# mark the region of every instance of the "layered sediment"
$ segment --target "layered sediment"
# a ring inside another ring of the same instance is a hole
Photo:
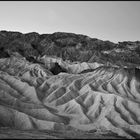
[[[108,131],[127,138],[138,138],[140,134],[140,83],[139,76],[140,70],[135,68],[135,69],[124,68],[110,67],[99,65],[97,67],[93,67],[91,72],[79,73],[81,71],[76,71],[73,69],[74,72],[61,72],[57,75],[53,75],[45,66],[37,64],[33,64],[22,58],[12,56],[9,58],[0,59],[0,127],[9,127],[26,130],[31,129],[48,130],[59,130],[67,128],[65,127],[70,127],[84,131],[91,132],[95,130],[101,132]],[[71,68],[74,67],[75,69],[75,65],[71,63]],[[85,61],[85,66],[89,65]],[[83,70],[89,69],[87,66]],[[76,64],[80,67],[84,67],[83,66]]]

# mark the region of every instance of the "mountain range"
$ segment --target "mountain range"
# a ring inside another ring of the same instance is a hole
[[[102,63],[107,65],[111,64],[119,66],[135,67],[139,67],[140,63],[140,41],[134,41],[136,42],[128,41],[114,43],[110,41],[104,41],[96,38],[92,38],[85,35],[70,33],[61,32],[57,32],[50,34],[41,34],[34,32],[24,34],[19,32],[5,31],[0,31],[0,56],[1,58],[6,57],[8,57],[10,52],[17,52],[27,59],[32,61],[32,57],[37,58],[37,57],[46,55],[59,57],[63,59],[64,60],[68,60],[72,62],[78,61],[79,62],[97,62]]]
[[[140,61],[140,41],[127,41],[115,43],[108,41],[104,41],[83,35],[71,33],[58,32],[51,34],[39,34],[35,32],[25,34],[18,32],[4,31],[0,31],[0,138],[10,138],[11,133],[22,134],[27,138],[32,137],[37,137],[37,134],[44,138],[72,138],[126,138],[130,139],[135,138],[140,138],[140,71],[139,67]]]

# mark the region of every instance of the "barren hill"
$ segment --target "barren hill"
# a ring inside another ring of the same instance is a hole
[[[82,138],[96,138],[100,136],[105,138],[111,136],[118,138],[122,137],[129,138],[140,138],[140,88],[139,49],[140,41],[132,42],[119,42],[118,44],[108,41],[104,41],[93,38],[87,36],[70,33],[64,33],[44,34],[32,33],[24,34],[17,32],[0,31],[0,37],[0,86],[0,138],[3,131],[2,128],[10,128],[14,130],[19,130],[28,132],[32,130],[37,131],[45,131],[57,134],[61,132],[67,134],[67,138],[76,138],[76,136]]]
[[[85,35],[70,33],[60,32],[56,32],[52,34],[41,34],[34,32],[24,34],[19,32],[5,31],[0,31],[0,53],[1,58],[4,57],[8,57],[10,52],[18,52],[23,56],[27,58],[27,59],[32,56],[36,57],[45,55],[61,57],[64,60],[66,60],[84,62],[99,62],[104,64],[109,63],[114,64],[114,63],[120,66],[124,65],[129,66],[131,67],[133,64],[133,67],[139,66],[140,62],[140,41],[130,42],[132,41],[127,41],[115,43],[108,41],[98,40],[100,39],[95,38],[91,38]]]

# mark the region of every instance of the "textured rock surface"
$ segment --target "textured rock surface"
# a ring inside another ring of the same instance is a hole
[[[103,41],[95,38],[91,38],[85,35],[76,34],[72,33],[57,32],[52,34],[39,34],[35,32],[25,34],[19,33],[21,32],[0,31],[0,56],[1,58],[6,57],[8,57],[9,52],[18,52],[23,56],[27,58],[31,56],[37,57],[40,56],[48,55],[60,57],[64,60],[76,61],[83,62],[97,62],[102,63],[107,65],[110,64],[115,64],[119,66],[123,66],[125,65],[130,67],[134,67],[139,66],[140,62],[140,41],[130,42],[132,41],[127,41],[116,43],[115,43],[108,41]]]
[[[26,130],[30,129],[49,130],[56,130],[54,131],[64,130],[68,127],[90,132],[95,131],[102,133],[105,131],[108,131],[120,136],[128,138],[135,138],[139,137],[140,133],[140,105],[139,107],[140,101],[140,82],[138,78],[139,70],[137,69],[125,69],[101,66],[95,69],[91,72],[80,74],[59,73],[58,75],[54,75],[48,74],[40,68],[37,73],[34,71],[30,72],[29,68],[35,68],[32,64],[25,64],[26,60],[23,60],[24,63],[17,63],[16,58],[14,56],[10,59],[8,58],[0,60],[1,67],[0,76],[0,127],[9,127]],[[23,72],[20,76],[16,76],[20,71],[17,66],[21,67],[22,65],[22,70],[27,68],[27,71]],[[46,74],[39,74],[43,72]],[[16,72],[13,70],[17,70]]]
[[[93,138],[100,138],[97,136],[110,136],[130,138],[140,138],[140,87],[139,52],[140,42],[120,42],[117,44],[107,41],[102,41],[97,39],[93,39],[86,36],[69,33],[63,33],[45,34],[31,33],[25,34],[14,32],[1,31],[0,34],[0,91],[0,127],[3,128],[7,127],[16,131],[19,130],[23,131],[27,130],[32,131],[41,130],[51,132],[57,132],[65,135],[63,138],[66,138],[66,134],[70,138],[86,138],[93,137],[89,134],[94,134]],[[0,129],[0,137],[6,137],[3,133],[3,129]],[[52,135],[46,138],[56,138],[56,135]],[[45,138],[44,134],[41,135]]]

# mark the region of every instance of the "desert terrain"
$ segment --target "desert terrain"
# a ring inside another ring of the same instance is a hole
[[[140,138],[140,72],[139,68],[140,62],[139,52],[140,46],[140,42],[119,42],[118,44],[108,41],[103,41],[95,38],[91,38],[87,36],[67,33],[42,34],[34,33],[24,34],[17,32],[0,31],[0,36],[0,92],[0,138],[42,138],[51,139],[60,138],[65,139],[70,138],[72,139],[77,138],[90,139],[98,138],[102,139],[127,138]]]

